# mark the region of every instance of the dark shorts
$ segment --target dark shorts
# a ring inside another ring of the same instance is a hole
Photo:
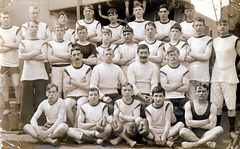
[[[173,104],[173,107],[177,107],[181,110],[183,110],[183,108],[186,102],[189,101],[187,98],[173,98],[169,99],[165,99],[169,101]]]
[[[48,129],[52,127],[53,124],[51,123],[46,122],[43,127],[42,125],[41,127],[43,131],[47,131]]]
[[[203,136],[208,130],[203,129],[199,128],[188,128],[191,129],[193,131],[198,138],[202,138]]]
[[[11,76],[13,74],[20,74],[20,72],[19,67],[11,67],[1,66],[1,75],[8,74],[6,75]]]

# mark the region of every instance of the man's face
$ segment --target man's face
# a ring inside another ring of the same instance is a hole
[[[195,13],[194,9],[186,9],[184,10],[184,14],[185,14],[187,18],[194,18],[194,11]]]
[[[155,28],[151,25],[147,25],[145,31],[146,35],[150,38],[156,37],[155,36],[156,32],[156,28]]]
[[[115,13],[110,13],[109,15],[108,13],[108,18],[110,22],[115,22],[113,23],[117,22],[118,15]]]
[[[60,15],[58,19],[58,22],[64,25],[66,25],[69,21],[69,17],[68,19],[67,15]]]
[[[8,27],[10,24],[11,23],[9,14],[1,14],[1,18],[0,16],[1,20],[1,22],[3,27]]]
[[[71,59],[73,63],[71,64],[74,65],[78,64],[82,62],[82,53],[78,50],[73,50],[71,53]]]
[[[77,32],[79,39],[79,40],[83,41],[87,40],[87,37],[88,33],[86,29],[80,29],[82,30],[78,30]]]
[[[218,23],[217,28],[218,31],[221,36],[223,36],[229,34],[229,26],[228,22],[220,22],[222,23]]]
[[[176,29],[171,29],[170,33],[171,39],[176,40],[178,40],[180,38],[181,34],[180,30]]]
[[[55,30],[55,34],[58,40],[59,39],[63,39],[63,37],[65,33],[65,29],[62,27],[56,27]]]
[[[110,42],[110,41],[112,37],[111,33],[108,33],[106,32],[102,34],[102,40],[106,42]]]
[[[36,36],[37,36],[38,28],[38,24],[37,24],[33,22],[29,22],[28,29],[29,35]]]
[[[174,64],[179,62],[179,54],[176,50],[172,52],[171,51],[168,55],[170,64],[171,63]]]
[[[147,63],[148,61],[149,53],[148,49],[139,49],[139,52],[137,53],[139,58],[139,62],[142,63]]]
[[[58,92],[56,88],[57,87],[53,87],[51,88],[49,89],[51,90],[46,91],[46,95],[48,98],[49,103],[55,103],[57,101],[58,97]]]
[[[88,97],[90,105],[97,105],[99,101],[99,97],[100,99],[98,91],[89,91],[89,96]]]
[[[111,64],[112,62],[113,57],[114,59],[114,55],[113,50],[108,51],[104,50],[104,62],[108,64]]]
[[[125,43],[130,43],[131,42],[133,37],[133,33],[129,32],[125,32],[124,31],[123,36]]]
[[[194,24],[194,26],[193,26],[197,34],[197,35],[201,35],[204,34],[205,27],[203,22],[201,21],[195,21]]]
[[[158,13],[158,14],[160,18],[161,19],[165,20],[168,19],[169,11],[165,8],[161,8]]]
[[[206,88],[202,87],[197,87],[196,91],[197,99],[200,100],[207,100],[208,96],[208,90]]]
[[[39,16],[39,10],[37,9],[33,9],[29,10],[29,14],[28,12],[29,16],[29,20],[37,21]]]
[[[128,86],[122,87],[122,94],[124,98],[128,99],[132,98],[133,94],[133,90],[129,84]]]
[[[87,7],[83,10],[83,12],[84,18],[88,19],[92,19],[94,14],[94,11],[91,9]]]
[[[135,7],[133,10],[133,13],[137,19],[138,18],[143,17],[144,11],[142,7],[138,6],[139,7]]]
[[[163,104],[165,97],[163,93],[154,93],[154,95],[152,96],[154,104],[157,106],[161,106]]]

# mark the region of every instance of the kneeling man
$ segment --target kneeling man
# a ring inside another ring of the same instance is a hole
[[[64,123],[66,120],[66,116],[65,103],[63,99],[59,98],[58,97],[58,86],[54,84],[48,84],[46,88],[46,96],[49,98],[41,102],[37,110],[33,116],[30,122],[32,124],[26,124],[23,129],[26,133],[30,134],[33,137],[42,141],[43,142],[47,142],[54,145],[58,145],[58,140],[57,138],[62,136],[66,133],[68,129],[68,124]],[[46,124],[43,126],[39,126],[37,122],[38,118],[40,117],[43,112],[45,113],[47,120]]]
[[[74,138],[79,144],[85,142],[95,142],[99,144],[101,144],[111,133],[112,129],[111,125],[107,123],[108,113],[108,107],[106,103],[100,102],[99,90],[96,88],[90,88],[89,94],[88,96],[89,102],[83,105],[80,109],[80,111],[78,119],[78,128],[69,128],[68,132],[67,133],[68,136]]]
[[[212,142],[213,139],[215,139],[223,133],[223,128],[220,126],[216,126],[217,118],[217,110],[216,106],[207,100],[208,96],[208,85],[203,83],[196,87],[196,95],[197,99],[192,101],[188,101],[185,105],[185,116],[186,126],[189,128],[182,128],[180,131],[180,135],[181,137],[190,142],[182,142],[182,146],[185,148],[190,148],[197,147],[202,144],[206,143],[208,147],[213,148],[215,148],[216,144],[216,142]]]

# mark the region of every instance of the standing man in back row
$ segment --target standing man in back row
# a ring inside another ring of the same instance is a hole
[[[189,63],[188,67],[190,76],[189,79],[190,80],[189,89],[187,93],[187,97],[192,100],[196,99],[195,90],[196,86],[203,82],[209,84],[210,80],[209,67],[209,61],[212,51],[212,38],[208,36],[205,33],[205,29],[206,25],[204,19],[200,17],[196,17],[193,23],[193,26],[195,30],[195,36],[188,39],[188,43],[191,49],[186,58],[186,59]],[[203,72],[205,73],[200,73]]]
[[[5,109],[2,114],[2,115],[6,115],[11,113],[9,99],[9,84],[8,77],[11,77],[15,91],[16,101],[16,111],[20,113],[20,102],[21,104],[20,97],[21,88],[20,83],[19,65],[18,48],[19,43],[21,40],[21,35],[20,37],[21,32],[19,28],[19,27],[11,25],[10,14],[7,12],[1,12],[0,14],[1,18],[0,37],[0,43],[1,63],[1,68],[2,88],[2,97],[5,105]]]
[[[222,113],[223,102],[225,101],[228,111],[228,116],[230,127],[230,132],[234,132],[235,130],[236,105],[236,97],[237,83],[239,83],[238,79],[235,65],[235,61],[238,54],[240,57],[240,45],[239,38],[229,33],[229,23],[228,21],[224,19],[220,19],[217,23],[217,29],[219,33],[220,36],[216,38],[213,40],[213,44],[214,52],[216,56],[215,61],[212,72],[212,76],[211,83],[212,83],[211,90],[211,100],[217,107],[217,125],[219,126],[220,124]]]

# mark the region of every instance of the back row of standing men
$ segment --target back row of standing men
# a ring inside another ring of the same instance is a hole
[[[211,84],[211,101],[218,107],[217,116],[218,114],[217,125],[220,125],[223,102],[225,100],[227,106],[230,125],[230,132],[234,131],[235,127],[236,105],[236,91],[238,80],[235,65],[235,58],[240,52],[240,44],[237,37],[229,34],[228,29],[228,22],[221,18],[217,23],[217,27],[220,37],[213,40],[204,34],[205,22],[203,18],[194,18],[194,5],[186,5],[185,10],[186,20],[179,25],[174,21],[168,18],[169,11],[167,5],[160,5],[158,14],[161,20],[154,22],[143,20],[144,9],[140,3],[134,5],[133,13],[135,16],[135,21],[128,23],[126,27],[121,26],[117,21],[118,15],[116,9],[109,9],[108,14],[110,25],[102,27],[100,22],[93,18],[94,10],[92,6],[87,6],[83,8],[84,19],[77,21],[75,31],[66,27],[69,20],[68,14],[64,12],[60,12],[59,17],[59,24],[55,26],[53,34],[46,24],[38,21],[39,10],[37,6],[31,6],[29,9],[29,22],[24,24],[19,28],[11,25],[9,15],[6,11],[1,13],[0,43],[2,56],[1,68],[2,80],[2,88],[6,109],[2,114],[10,114],[10,109],[8,95],[8,90],[7,77],[11,76],[15,90],[17,102],[16,107],[19,112],[21,103],[21,116],[19,128],[21,130],[30,120],[39,103],[45,98],[45,89],[50,75],[49,70],[49,61],[52,67],[51,76],[51,82],[58,85],[60,96],[62,91],[65,92],[65,103],[67,107],[67,114],[72,125],[76,125],[74,115],[71,108],[77,103],[79,109],[83,104],[87,102],[87,92],[90,87],[95,87],[99,89],[101,100],[109,104],[109,113],[113,113],[113,105],[115,100],[119,99],[118,88],[128,80],[133,86],[134,93],[142,105],[142,116],[144,117],[143,109],[151,102],[151,91],[160,82],[162,87],[166,90],[166,98],[172,102],[175,108],[175,114],[184,112],[183,108],[187,99],[195,100],[195,87],[202,83],[210,83],[210,79],[209,70],[212,69]],[[21,77],[22,85],[22,96],[20,96],[21,89],[19,81],[19,58],[24,61]],[[212,52],[216,56],[213,68],[209,68],[209,62]],[[103,43],[96,48],[98,42]],[[81,48],[81,53],[76,51]],[[113,63],[118,64],[121,68],[115,65]]]

